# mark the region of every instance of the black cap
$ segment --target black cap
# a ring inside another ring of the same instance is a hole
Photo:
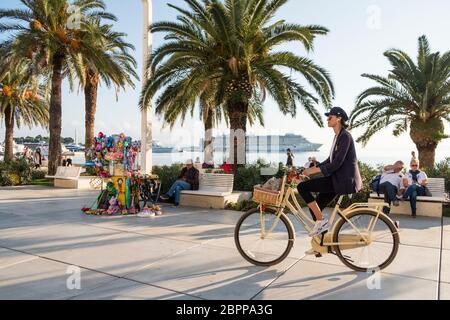
[[[341,117],[344,121],[348,121],[349,119],[347,114],[342,108],[338,107],[334,107],[327,113],[325,113],[325,116],[329,117],[330,116],[334,116]]]

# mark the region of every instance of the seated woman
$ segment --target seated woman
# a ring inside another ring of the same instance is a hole
[[[403,180],[404,187],[407,188],[402,200],[408,200],[409,198],[413,218],[416,218],[417,204],[417,196],[426,196],[426,187],[428,183],[428,178],[425,172],[419,170],[419,160],[413,158],[410,165],[411,169],[405,176]]]
[[[186,167],[182,169],[181,173],[176,182],[172,186],[168,192],[160,197],[162,200],[167,201],[172,197],[176,198],[174,203],[176,207],[179,205],[181,196],[181,190],[199,190],[199,172],[193,165],[193,160],[186,160]]]

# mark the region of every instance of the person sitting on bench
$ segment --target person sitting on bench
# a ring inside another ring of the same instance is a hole
[[[381,177],[379,188],[380,193],[384,194],[384,200],[387,204],[391,205],[392,202],[394,206],[399,206],[399,199],[396,197],[402,195],[405,189],[403,185],[403,176],[401,173],[404,167],[404,163],[402,161],[398,161],[393,165],[389,165],[384,168],[384,171]],[[390,214],[390,207],[384,207],[383,212],[388,215]]]
[[[426,187],[428,183],[428,178],[425,172],[419,170],[419,160],[413,158],[410,165],[411,170],[407,173],[403,181],[404,183],[404,187],[407,188],[403,198],[405,201],[409,199],[413,218],[416,218],[417,204],[417,196],[427,196]]]
[[[177,180],[166,194],[159,196],[164,201],[166,201],[173,197],[175,198],[175,203],[174,201],[175,206],[179,206],[181,195],[181,191],[186,190],[194,190],[194,191],[199,189],[199,171],[193,165],[193,160],[186,160],[186,167],[183,168],[180,175]]]

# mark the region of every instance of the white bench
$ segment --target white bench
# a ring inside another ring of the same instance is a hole
[[[431,193],[432,193],[432,197],[425,197],[421,196],[417,197],[417,216],[438,217],[442,217],[443,208],[443,204],[447,202],[445,192],[445,179],[441,178],[428,178],[428,187]],[[410,201],[400,201],[400,206],[396,207],[391,205],[391,213],[396,214],[400,214],[411,215]],[[384,195],[380,194],[380,196],[375,193],[371,193],[369,203],[375,203],[384,202]]]
[[[54,187],[74,189],[78,189],[78,181],[79,181],[82,168],[80,167],[73,167],[75,166],[65,167],[59,166],[55,175],[53,176],[48,175],[44,178],[54,179]]]
[[[218,209],[224,209],[227,203],[236,203],[245,199],[242,197],[251,196],[243,193],[233,193],[234,175],[230,174],[201,173],[199,179],[199,191],[187,190],[181,191],[180,205],[185,206]]]

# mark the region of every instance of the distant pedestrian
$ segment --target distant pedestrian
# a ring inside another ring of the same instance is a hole
[[[412,151],[411,156],[412,154],[411,163],[412,163],[416,161],[417,160],[418,160],[416,156],[416,155],[415,151]]]
[[[292,167],[293,165],[293,158],[295,157],[293,153],[289,147],[287,150],[287,161],[286,166],[288,167]]]
[[[39,148],[37,148],[33,155],[33,162],[35,166],[36,169],[39,169],[42,165],[42,158],[41,149]]]
[[[72,159],[69,157],[67,160],[67,165],[68,167],[74,165],[72,163]]]

